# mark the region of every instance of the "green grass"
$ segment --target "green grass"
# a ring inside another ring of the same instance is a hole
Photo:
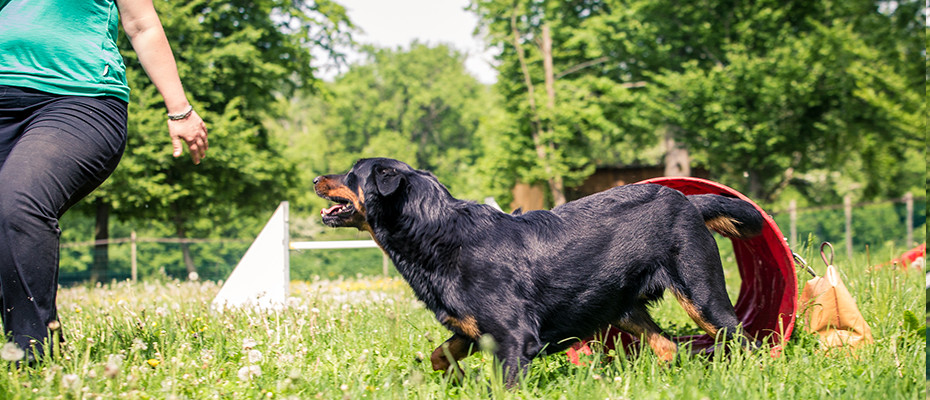
[[[801,319],[780,357],[772,357],[768,351],[734,351],[732,355],[707,357],[684,355],[673,365],[662,364],[648,349],[637,356],[608,357],[597,352],[586,366],[571,365],[563,353],[536,360],[525,379],[515,389],[505,389],[491,357],[481,352],[462,362],[469,379],[459,386],[430,370],[428,354],[449,335],[416,299],[402,279],[377,277],[294,282],[288,307],[266,314],[241,311],[217,313],[209,305],[218,288],[215,284],[177,281],[67,288],[60,291],[58,303],[66,339],[63,354],[38,367],[22,367],[0,360],[0,399],[60,398],[169,399],[287,399],[468,399],[481,398],[520,399],[720,399],[925,398],[926,339],[913,317],[924,309],[923,272],[868,268],[864,255],[853,260],[835,261],[873,332],[875,343],[853,352],[821,350],[817,338],[805,332]],[[684,330],[695,329],[670,301],[656,308],[661,325]],[[261,374],[242,378],[250,366]],[[887,257],[873,250],[874,263]],[[801,284],[809,277],[799,272]],[[823,270],[818,256],[815,268]]]

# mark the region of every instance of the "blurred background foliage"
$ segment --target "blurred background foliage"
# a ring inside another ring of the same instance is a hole
[[[204,278],[221,279],[227,275],[280,201],[290,201],[292,237],[313,240],[365,238],[359,233],[322,228],[317,213],[327,204],[313,194],[311,181],[316,175],[346,171],[359,157],[388,156],[434,172],[456,197],[479,201],[491,196],[508,209],[517,182],[544,187],[546,207],[564,203],[566,190],[579,185],[599,168],[662,165],[672,142],[688,151],[692,168],[705,169],[711,178],[747,194],[766,209],[784,210],[792,200],[802,209],[840,204],[847,195],[856,203],[896,200],[909,191],[918,197],[915,241],[925,241],[927,162],[925,83],[928,69],[923,1],[707,1],[693,4],[661,0],[473,0],[468,9],[480,18],[476,35],[497,52],[497,83],[484,85],[464,70],[464,54],[450,45],[414,43],[398,48],[379,48],[353,42],[355,27],[338,1],[202,0],[183,3],[155,0],[189,97],[209,126],[211,148],[205,162],[193,168],[187,158],[172,159],[161,100],[140,67],[127,39],[120,38],[131,87],[130,142],[120,166],[109,181],[63,218],[62,282],[87,279],[97,252],[106,251],[106,278],[128,277],[129,245],[71,246],[67,243],[130,237],[215,239],[204,243],[139,243],[138,250],[140,276],[185,276],[194,271]],[[903,204],[887,203],[854,210],[854,246],[891,246],[905,250]],[[381,255],[377,250],[292,253],[292,277],[381,272]],[[799,233],[840,243],[844,220],[841,211],[800,212]],[[324,82],[315,68],[320,62],[341,66],[342,73]],[[348,48],[363,53],[361,61],[347,65],[341,52]],[[785,213],[775,217],[786,232]]]

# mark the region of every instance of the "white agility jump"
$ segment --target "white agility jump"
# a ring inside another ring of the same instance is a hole
[[[289,292],[289,250],[349,249],[356,248],[378,248],[377,244],[372,240],[320,241],[291,242],[289,235],[289,202],[283,201],[278,207],[265,226],[250,246],[212,302],[213,307],[218,310],[249,305],[262,309],[274,309],[284,305]],[[389,262],[385,256],[382,269],[387,273]]]

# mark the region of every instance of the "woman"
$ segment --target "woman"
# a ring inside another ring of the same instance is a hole
[[[0,0],[0,282],[3,326],[8,339],[26,351],[29,360],[40,358],[48,350],[50,333],[59,329],[56,302],[60,229],[57,222],[66,210],[101,184],[115,169],[125,147],[129,94],[123,62],[116,45],[119,20],[144,69],[164,99],[174,157],[180,156],[185,142],[195,165],[201,161],[208,147],[206,126],[188,101],[180,81],[173,55],[151,0]]]

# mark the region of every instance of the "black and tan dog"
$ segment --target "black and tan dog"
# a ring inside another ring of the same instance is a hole
[[[316,194],[337,204],[321,211],[324,224],[334,227],[353,227],[370,232],[420,299],[454,335],[431,354],[433,369],[447,371],[476,349],[480,336],[489,334],[497,344],[496,355],[506,370],[511,385],[537,355],[561,351],[571,345],[574,339],[587,337],[611,324],[645,340],[660,358],[671,361],[678,349],[649,316],[647,308],[669,288],[693,320],[710,335],[737,336],[739,322],[725,290],[723,272],[716,244],[708,227],[730,237],[748,237],[760,233],[764,219],[748,201],[714,195],[685,196],[681,192],[658,185],[644,184],[621,186],[571,202],[548,211],[534,211],[519,215],[506,214],[486,205],[455,199],[432,174],[388,158],[360,159],[347,174],[319,176],[314,181]]]

